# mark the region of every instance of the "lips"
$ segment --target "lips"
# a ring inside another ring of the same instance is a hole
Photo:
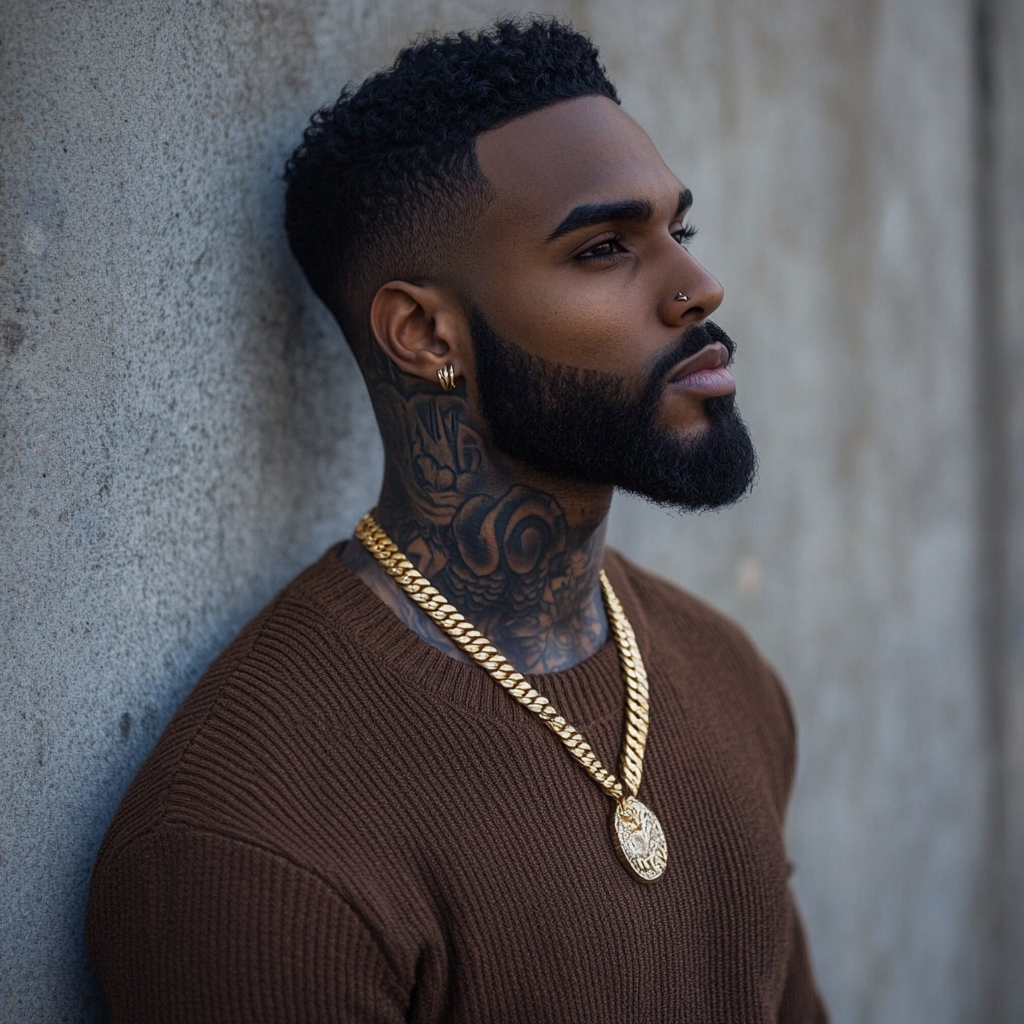
[[[728,368],[729,354],[725,346],[719,342],[714,342],[673,368],[666,383],[672,388],[706,396],[729,394],[735,390],[735,378]]]
[[[708,396],[729,394],[736,389],[735,379],[731,371],[723,367],[715,370],[702,370],[696,371],[672,382],[673,387],[693,393]]]

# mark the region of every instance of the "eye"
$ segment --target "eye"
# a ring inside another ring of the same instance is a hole
[[[697,227],[688,223],[681,226],[681,227],[671,232],[671,236],[681,245],[685,245],[689,241],[697,234]]]
[[[577,259],[587,261],[609,259],[624,251],[619,235],[597,243],[578,255]]]

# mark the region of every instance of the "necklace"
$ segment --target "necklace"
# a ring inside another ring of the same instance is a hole
[[[370,513],[361,518],[354,534],[402,589],[474,662],[484,668],[515,700],[532,712],[560,738],[568,751],[615,803],[611,824],[613,843],[620,860],[639,882],[654,882],[662,876],[667,864],[667,843],[660,823],[654,812],[638,799],[649,723],[649,707],[647,675],[633,630],[604,570],[600,574],[603,600],[626,684],[626,728],[620,762],[621,781],[603,766],[587,741],[523,675],[514,669],[489,641],[463,617],[427,579],[419,573]]]

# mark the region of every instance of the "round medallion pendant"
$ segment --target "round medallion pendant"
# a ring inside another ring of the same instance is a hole
[[[645,883],[656,882],[663,874],[667,865],[668,855],[666,838],[657,816],[644,804],[634,797],[628,797],[622,802],[616,804],[612,819],[612,830],[615,849],[621,861],[638,880]]]

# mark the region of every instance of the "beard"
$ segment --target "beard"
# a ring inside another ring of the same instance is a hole
[[[635,381],[606,372],[570,366],[529,353],[519,345],[498,335],[480,311],[472,308],[470,318],[481,406],[497,450],[537,471],[590,484],[609,485],[641,496],[654,503],[687,511],[715,510],[735,503],[753,487],[758,461],[748,430],[737,410],[734,394],[704,398],[703,405],[708,422],[704,430],[688,437],[658,421],[666,384],[664,378],[672,367],[717,340],[727,347],[730,364],[736,347],[723,330],[709,321],[689,329]]]

